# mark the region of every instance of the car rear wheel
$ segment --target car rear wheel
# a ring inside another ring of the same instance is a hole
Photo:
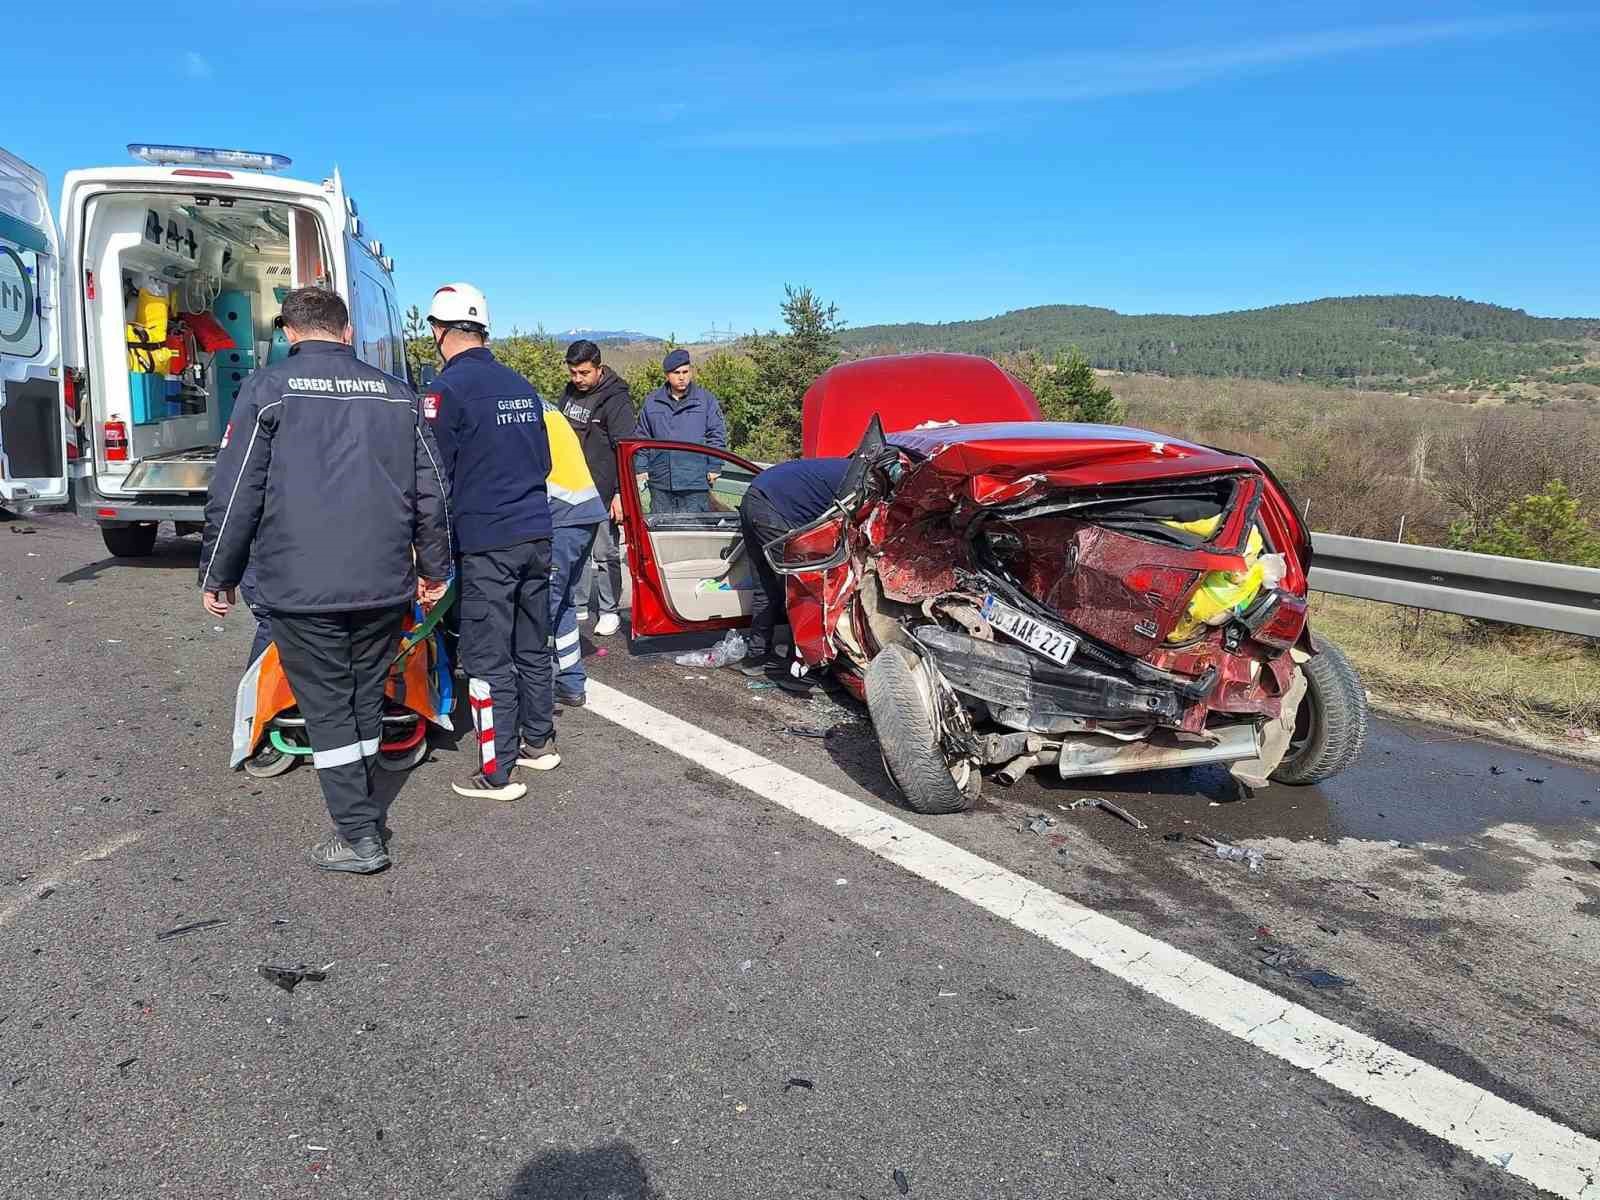
[[[920,658],[903,646],[887,646],[869,663],[865,683],[867,703],[887,771],[910,809],[919,813],[942,814],[964,811],[976,800],[982,777],[968,762],[953,770],[938,745],[932,683]]]
[[[154,523],[122,526],[100,526],[103,540],[108,550],[113,556],[121,558],[132,558],[149,556],[153,552],[159,527]]]
[[[1287,753],[1270,778],[1278,783],[1305,785],[1321,782],[1356,764],[1366,741],[1369,713],[1366,693],[1355,667],[1334,643],[1318,638],[1318,652],[1300,667],[1306,676],[1307,687]]]

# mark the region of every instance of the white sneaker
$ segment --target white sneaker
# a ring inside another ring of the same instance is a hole
[[[595,626],[594,633],[602,637],[614,635],[620,629],[620,619],[618,615],[614,613],[605,613],[600,616]]]
[[[583,610],[577,615],[577,620],[580,624],[589,622],[592,614],[587,610]]]

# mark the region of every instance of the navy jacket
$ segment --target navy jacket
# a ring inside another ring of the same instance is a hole
[[[819,518],[831,506],[851,460],[842,456],[795,460],[775,465],[761,472],[750,485],[747,494],[758,494],[766,499],[773,509],[795,530]]]
[[[456,543],[460,553],[478,553],[552,536],[552,524],[546,484],[552,461],[543,415],[543,403],[532,384],[519,374],[498,362],[487,348],[475,348],[452,357],[423,396],[423,414],[431,426],[440,454],[440,465],[450,485]]]
[[[641,407],[635,436],[655,440],[695,443],[719,449],[727,448],[726,427],[717,397],[695,382],[681,400],[675,400],[665,384],[650,393]],[[709,491],[708,472],[721,470],[723,460],[702,455],[679,452],[655,451],[647,453],[645,465],[651,488],[675,491]]]
[[[208,498],[199,574],[203,590],[236,588],[249,562],[254,566],[256,598],[267,611],[292,613],[358,610],[402,605],[414,599],[417,571],[434,581],[448,578],[451,568],[447,487],[430,434],[419,419],[416,397],[405,384],[357,360],[349,346],[329,341],[303,341],[284,360],[251,373],[240,390],[219,454]]]

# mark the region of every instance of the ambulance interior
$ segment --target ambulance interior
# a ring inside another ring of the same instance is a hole
[[[326,280],[324,238],[315,215],[287,204],[225,196],[116,193],[92,199],[85,226],[86,310],[93,401],[103,421],[97,446],[103,491],[156,492],[204,489],[240,388],[253,370],[287,356],[289,346],[275,319],[290,288]],[[120,484],[114,473],[123,464],[133,468]]]

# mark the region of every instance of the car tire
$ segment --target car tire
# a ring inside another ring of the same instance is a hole
[[[969,764],[963,764],[958,780],[937,743],[932,687],[925,667],[915,653],[902,646],[887,646],[874,657],[866,672],[865,686],[867,703],[886,769],[910,809],[923,814],[947,814],[967,810],[977,797],[982,776]]]
[[[1288,752],[1270,777],[1273,781],[1296,786],[1319,783],[1353,766],[1361,756],[1367,736],[1369,710],[1366,693],[1356,668],[1335,644],[1319,637],[1317,653],[1301,666],[1308,683]]]
[[[159,525],[151,523],[125,526],[101,526],[101,532],[106,548],[115,558],[136,558],[149,556],[153,552]]]

